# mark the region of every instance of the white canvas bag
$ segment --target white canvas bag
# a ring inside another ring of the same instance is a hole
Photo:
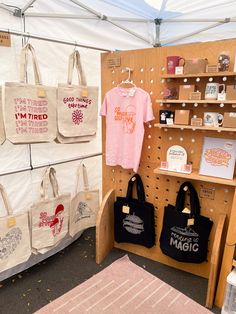
[[[38,250],[56,245],[59,241],[63,239],[68,232],[68,222],[71,198],[70,193],[67,193],[59,195],[58,184],[56,177],[56,172],[54,168],[50,167],[45,173],[43,179],[41,183],[41,199],[37,202],[31,206],[31,211],[30,209],[31,217],[32,247]],[[49,188],[49,185],[51,185],[53,193],[53,197],[49,198],[48,192]]]
[[[21,50],[20,77],[20,82],[6,82],[4,90],[4,98],[3,102],[6,137],[13,143],[27,143],[48,142],[53,141],[56,137],[57,130],[56,123],[56,87],[49,87],[42,85],[41,77],[34,49],[29,43]],[[32,56],[34,73],[35,85],[26,84],[28,56],[30,52]]]
[[[88,181],[87,170],[83,163],[78,169],[77,174],[77,178],[76,193],[71,202],[70,221],[69,228],[69,232],[72,237],[79,232],[87,228],[92,227],[96,225],[96,219],[97,213],[99,209],[99,190],[90,190]],[[84,186],[83,191],[78,192],[79,180],[81,176],[81,171],[83,175],[83,180]]]
[[[58,102],[57,106],[58,122],[58,130],[59,134],[56,138],[62,143],[84,142],[93,139],[97,129],[98,105],[98,87],[92,86],[87,86],[85,75],[81,63],[80,56],[78,51],[74,51],[69,57],[68,74],[67,84],[58,84]],[[72,85],[72,74],[75,67],[78,74],[78,85]]]
[[[0,183],[0,192],[3,199],[7,214],[5,217],[0,217],[0,272],[11,268],[15,266],[28,260],[31,254],[31,248],[29,227],[28,212],[13,214],[13,212],[7,197],[4,187]]]
[[[2,102],[2,89],[0,86],[0,144],[2,144],[5,140],[6,139],[5,135],[5,131],[3,117]]]

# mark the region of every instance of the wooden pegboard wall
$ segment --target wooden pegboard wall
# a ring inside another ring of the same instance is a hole
[[[210,131],[202,131],[167,129],[160,129],[153,126],[159,122],[159,110],[170,107],[160,102],[163,89],[170,84],[181,85],[184,81],[170,81],[161,79],[166,62],[166,55],[179,55],[186,58],[208,58],[209,63],[216,63],[219,54],[226,50],[230,52],[231,60],[234,60],[234,51],[235,41],[220,42],[147,49],[132,51],[108,53],[102,55],[102,95],[125,79],[127,75],[123,70],[127,66],[133,70],[132,77],[136,85],[149,92],[152,99],[155,121],[145,126],[145,134],[139,172],[143,180],[146,194],[146,200],[154,204],[156,212],[156,246],[150,249],[140,246],[129,244],[115,244],[116,247],[141,255],[154,260],[191,273],[208,278],[210,265],[209,261],[216,228],[220,213],[226,213],[229,221],[235,187],[201,181],[191,181],[199,193],[202,188],[214,189],[215,193],[215,199],[200,198],[202,215],[210,217],[214,223],[210,238],[208,261],[200,264],[192,264],[180,263],[162,254],[159,245],[159,239],[162,223],[164,208],[168,203],[174,204],[177,192],[181,183],[189,179],[175,177],[154,174],[154,170],[158,167],[160,161],[166,159],[166,152],[170,145],[178,144],[184,147],[188,154],[188,161],[192,163],[194,168],[198,169],[200,161],[202,145],[204,136],[217,137],[235,138],[235,133],[229,133]],[[111,188],[115,189],[117,196],[125,196],[128,180],[134,172],[130,170],[125,170],[120,167],[110,167],[105,165],[105,159],[103,159],[103,195]],[[200,104],[196,107],[192,104],[187,104],[185,109],[191,109],[200,116],[208,109],[222,113],[226,110],[235,111],[230,104],[223,108],[213,105],[206,105]],[[106,60],[117,56],[121,57],[121,67],[108,68]],[[205,84],[209,81],[205,78],[198,82],[199,89],[204,93]],[[103,123],[103,152],[105,152],[105,123]],[[181,104],[171,104],[171,109],[182,109]],[[188,84],[193,83],[195,79],[188,79]],[[214,79],[215,83],[222,79]],[[230,78],[231,83],[234,78]]]

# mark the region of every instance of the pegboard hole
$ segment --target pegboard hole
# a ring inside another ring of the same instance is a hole
[[[149,188],[149,185],[146,185],[147,188]]]
[[[116,84],[115,83],[115,81],[112,81],[112,85]]]
[[[149,144],[147,148],[150,149],[151,149],[151,146]]]
[[[164,200],[167,202],[169,202],[169,200],[167,199]]]
[[[151,135],[149,133],[148,138],[149,139],[151,139]]]
[[[228,204],[228,201],[226,200],[225,199],[224,204]]]
[[[171,179],[166,179],[166,182],[169,182],[170,180]]]
[[[153,66],[152,68],[151,66],[150,71],[153,72],[154,70]]]
[[[153,84],[154,82],[153,78],[151,81],[150,79],[150,83]]]
[[[158,189],[160,188],[156,187],[155,186],[156,190],[160,190]]]
[[[152,125],[150,124],[147,126],[150,128],[152,128]]]
[[[118,190],[121,192],[124,190],[120,189]]]
[[[158,200],[159,199],[156,195],[155,199]]]
[[[144,72],[144,69],[142,68],[140,68],[140,72]]]
[[[140,80],[140,83],[143,84],[143,80]]]
[[[158,150],[162,149],[160,148],[162,147],[158,146]]]

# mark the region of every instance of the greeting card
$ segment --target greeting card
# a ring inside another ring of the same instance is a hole
[[[217,138],[205,137],[202,152],[200,168],[199,174],[204,175],[222,178],[229,179],[233,179],[235,163],[236,151],[236,140],[228,139]]]

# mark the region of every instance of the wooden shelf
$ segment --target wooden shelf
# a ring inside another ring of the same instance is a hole
[[[220,184],[232,186],[236,186],[236,178],[235,178],[232,180],[225,179],[221,178],[206,176],[205,176],[198,174],[197,170],[193,170],[193,171],[191,174],[181,173],[164,170],[162,170],[158,168],[156,168],[155,170],[154,168],[154,173],[157,174],[169,176],[178,177],[186,179],[202,181],[216,183],[216,184]]]
[[[236,132],[236,128],[232,128],[216,127],[199,126],[183,125],[170,125],[157,123],[153,125],[155,126],[153,127],[164,128],[175,129],[179,129],[183,130],[185,129],[189,129],[194,131],[195,130],[207,131],[226,132]]]
[[[171,78],[175,79],[182,78],[188,78],[205,77],[217,77],[232,76],[236,76],[236,72],[231,72],[227,71],[225,72],[207,73],[189,74],[183,74],[179,75],[171,74],[167,74],[161,75],[161,78]]]
[[[175,104],[182,103],[180,104],[184,103],[195,104],[193,103],[203,104],[207,103],[208,104],[219,104],[223,103],[224,104],[236,104],[236,100],[226,100],[222,101],[218,100],[182,100],[176,99],[178,100],[170,99],[171,100],[165,99],[157,99],[156,102],[159,103],[168,103],[166,104],[177,103]]]

